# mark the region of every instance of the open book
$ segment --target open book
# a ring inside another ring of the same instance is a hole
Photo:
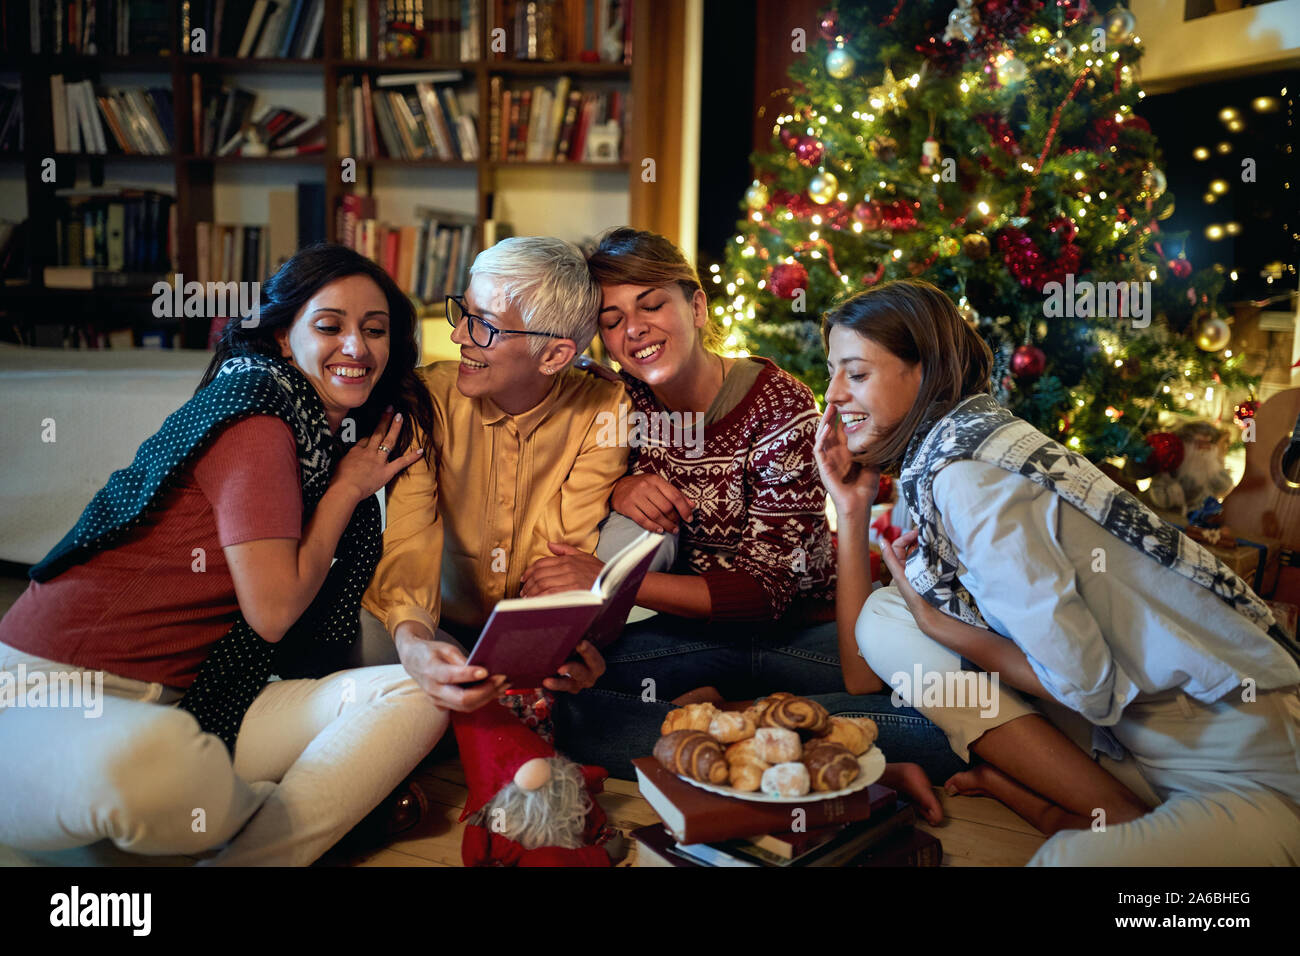
[[[620,551],[602,569],[590,591],[569,591],[528,598],[499,600],[469,656],[466,666],[481,666],[491,674],[505,674],[515,689],[538,687],[546,677],[556,676],[558,668],[571,657],[584,636],[600,649],[617,639],[633,608],[636,595],[664,535],[646,531]]]

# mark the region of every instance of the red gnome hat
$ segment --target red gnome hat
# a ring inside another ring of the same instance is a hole
[[[452,723],[458,742],[468,793],[461,821],[480,810],[511,782],[529,761],[557,757],[555,750],[496,700],[471,713],[452,712]],[[589,846],[578,849],[547,847],[528,850],[515,841],[476,824],[465,827],[462,850],[464,865],[575,866],[610,866],[612,861],[603,847]],[[606,821],[604,810],[593,800],[587,819],[586,835],[589,840],[599,834]],[[582,766],[581,770],[590,794],[600,793],[607,773],[602,768]]]

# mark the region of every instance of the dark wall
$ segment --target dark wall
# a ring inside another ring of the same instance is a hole
[[[1169,188],[1175,197],[1175,214],[1158,225],[1165,234],[1186,233],[1186,243],[1170,238],[1162,247],[1171,258],[1182,248],[1197,269],[1216,263],[1238,271],[1239,280],[1224,287],[1226,301],[1264,297],[1297,287],[1294,270],[1270,284],[1260,273],[1267,264],[1279,261],[1294,269],[1300,254],[1300,201],[1300,165],[1297,161],[1295,101],[1300,90],[1300,73],[1294,70],[1212,82],[1157,96],[1148,96],[1140,109],[1159,141]],[[1211,240],[1205,230],[1213,224],[1225,225],[1231,221],[1240,225],[1240,234]],[[1243,127],[1234,133],[1219,117],[1225,107],[1235,110]],[[1229,189],[1212,203],[1204,201],[1212,181],[1222,179]],[[1256,182],[1242,182],[1242,160],[1248,158],[1256,160]],[[1270,97],[1277,103],[1274,112],[1258,112],[1251,104],[1259,97]],[[1199,146],[1209,150],[1209,159],[1198,160],[1193,153]],[[1226,142],[1231,150],[1222,154],[1217,147]]]

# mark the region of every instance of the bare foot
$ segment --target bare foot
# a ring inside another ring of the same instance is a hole
[[[927,823],[935,826],[943,820],[942,806],[934,793],[930,782],[923,769],[916,763],[888,763],[880,782],[907,796]]]
[[[1050,835],[1064,829],[1085,829],[1090,824],[1088,818],[1070,812],[1054,804],[1030,790],[991,764],[984,763],[953,775],[945,784],[946,793],[955,795],[984,796],[996,799],[1045,834]]]
[[[711,686],[705,686],[687,692],[672,700],[671,703],[676,706],[684,706],[697,703],[711,703],[717,705],[725,703],[724,699],[717,689]]]
[[[1011,780],[991,764],[977,764],[969,770],[956,773],[945,782],[944,789],[950,795],[986,796],[997,798],[1000,784],[1010,784]]]

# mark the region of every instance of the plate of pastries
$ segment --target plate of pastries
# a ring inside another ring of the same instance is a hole
[[[886,763],[883,753],[874,746],[879,730],[870,718],[831,716],[818,702],[780,691],[756,701],[745,711],[722,711],[710,703],[690,704],[667,714],[652,755],[660,765],[687,782],[714,793],[757,802],[796,803],[834,798],[862,789],[882,777]]]

